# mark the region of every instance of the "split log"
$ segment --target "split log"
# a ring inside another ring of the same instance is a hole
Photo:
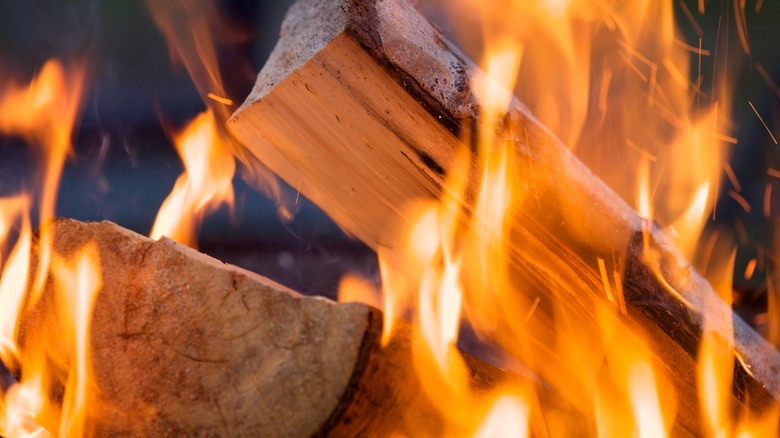
[[[90,339],[93,374],[88,409],[87,430],[101,436],[261,436],[276,437],[393,435],[408,436],[442,436],[442,415],[424,395],[413,368],[410,326],[406,325],[386,347],[380,345],[382,313],[360,303],[338,304],[323,298],[302,296],[264,277],[218,261],[168,239],[153,241],[109,222],[89,223],[60,219],[53,224],[55,254],[66,259],[92,241],[97,245],[103,285],[95,301]],[[23,353],[31,342],[46,342],[47,357],[60,385],[49,390],[60,394],[74,346],[62,337],[63,324],[55,310],[59,301],[54,279],[49,277],[41,299],[22,315],[19,342]],[[503,371],[466,354],[474,391],[487,391],[506,376]],[[554,416],[577,415],[550,393],[541,401]]]
[[[458,151],[469,146],[481,110],[471,88],[471,77],[478,70],[407,0],[301,0],[291,7],[282,26],[280,40],[258,77],[254,90],[227,124],[235,136],[268,167],[320,207],[344,229],[375,250],[390,243],[383,240],[387,229],[411,222],[401,207],[412,200],[438,198]],[[748,403],[755,413],[780,398],[780,354],[732,311],[675,248],[658,227],[644,222],[619,196],[595,176],[515,99],[506,117],[508,126],[513,126],[517,168],[524,179],[519,197],[539,201],[526,203],[512,222],[512,233],[519,243],[511,248],[515,272],[541,300],[540,309],[557,298],[547,290],[569,290],[567,305],[580,312],[582,324],[588,324],[593,305],[580,301],[579,291],[604,296],[597,259],[608,260],[621,273],[628,317],[647,331],[661,367],[670,374],[682,401],[681,414],[689,431],[698,431],[698,397],[696,389],[695,360],[706,318],[723,339],[731,339],[742,362],[736,364],[734,395],[736,404]],[[544,269],[531,262],[537,257],[553,267]],[[643,228],[647,228],[647,245],[643,245]],[[539,331],[540,345],[548,340]],[[471,180],[480,179],[477,168]]]

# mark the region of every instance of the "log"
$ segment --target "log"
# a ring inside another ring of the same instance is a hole
[[[411,334],[408,324],[386,348],[381,346],[382,313],[360,303],[339,304],[323,298],[306,297],[261,276],[218,261],[164,237],[156,242],[109,222],[89,223],[59,218],[53,225],[55,255],[66,259],[92,241],[98,247],[103,286],[95,301],[91,332],[92,378],[86,429],[99,436],[360,436],[369,431],[407,435],[442,436],[442,416],[422,393],[411,363]],[[61,394],[74,348],[63,336],[63,322],[56,311],[59,296],[50,275],[41,299],[22,315],[19,340],[23,355],[34,342],[46,342],[47,359],[56,379],[48,393]],[[468,357],[474,391],[487,391],[505,376],[504,372],[473,357]],[[549,399],[554,411],[567,413],[565,404]],[[48,430],[57,430],[56,425],[44,424]]]
[[[444,180],[460,151],[471,146],[481,110],[471,88],[471,77],[479,71],[407,0],[299,0],[289,11],[282,26],[280,40],[259,75],[253,91],[228,122],[229,130],[263,163],[325,211],[340,226],[375,250],[391,246],[386,230],[412,223],[402,207],[415,199],[436,199],[442,194]],[[679,394],[682,428],[699,434],[695,362],[705,322],[724,339],[732,340],[739,359],[735,369],[734,402],[759,413],[780,398],[780,354],[730,309],[678,251],[657,225],[647,223],[550,133],[515,98],[506,117],[507,135],[514,141],[518,174],[523,176],[520,198],[529,199],[512,219],[512,235],[519,244],[511,246],[514,274],[528,286],[529,296],[541,296],[540,310],[550,306],[563,294],[582,325],[589,326],[594,305],[584,296],[605,298],[597,260],[607,260],[621,273],[629,324],[636,323],[650,340],[659,366],[668,372]],[[542,346],[549,338],[550,324],[532,334]],[[473,170],[470,188],[478,186],[479,169]],[[554,377],[566,364],[557,369],[551,357],[549,374]],[[545,268],[534,263],[533,259],[544,259]]]

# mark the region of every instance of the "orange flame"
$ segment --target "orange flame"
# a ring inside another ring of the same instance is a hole
[[[238,43],[247,37],[241,31],[223,21],[215,2],[163,2],[152,0],[147,0],[147,5],[157,25],[162,31],[168,43],[172,59],[183,64],[196,87],[204,103],[211,113],[216,122],[215,126],[219,139],[225,150],[239,160],[239,175],[247,184],[275,200],[277,204],[280,220],[291,221],[297,211],[296,197],[281,187],[276,177],[250,153],[225,129],[224,124],[232,114],[235,99],[231,99],[225,88],[217,56],[217,43]],[[252,77],[252,69],[248,66],[234,64],[230,67],[235,71],[243,69]]]
[[[528,436],[528,426],[529,408],[522,398],[515,397],[508,395],[504,395],[497,399],[492,408],[479,428],[473,435],[474,438],[523,438]]]
[[[150,236],[154,239],[166,236],[189,246],[197,246],[197,231],[204,216],[215,210],[224,203],[233,206],[233,190],[232,181],[235,171],[235,161],[223,143],[217,129],[217,123],[211,111],[206,111],[195,118],[180,132],[174,136],[175,146],[184,163],[185,171],[178,179],[171,193],[161,205]]]
[[[78,278],[65,279],[64,261],[52,252],[53,237],[50,226],[55,209],[57,191],[65,160],[71,152],[71,138],[78,114],[86,70],[79,66],[66,69],[55,59],[45,64],[37,76],[26,87],[12,83],[0,91],[0,132],[20,137],[40,150],[41,170],[33,186],[34,192],[0,200],[0,246],[16,241],[5,262],[0,277],[0,359],[21,374],[21,381],[9,389],[0,402],[0,434],[7,436],[49,436],[51,430],[63,436],[83,436],[84,413],[86,406],[86,382],[89,374],[87,350],[91,302],[99,285],[99,272],[86,257],[81,259]],[[61,329],[49,333],[50,326],[42,326],[25,332],[26,344],[21,348],[19,344],[21,317],[38,304],[51,271],[61,282],[62,304],[78,300],[71,308],[57,308]],[[37,257],[33,260],[33,237],[29,214],[34,201],[39,205],[40,224],[35,253]],[[54,356],[48,339],[55,333],[61,337],[57,340],[65,350],[75,350],[72,365],[67,357]],[[64,364],[68,382],[58,397],[54,389],[59,371],[53,372],[50,361]],[[37,271],[29,272],[32,265],[37,265]]]
[[[71,151],[71,138],[77,119],[87,71],[79,65],[66,70],[58,60],[50,60],[43,66],[38,75],[26,87],[13,84],[0,91],[0,133],[19,135],[33,145],[40,148],[43,156],[42,181],[40,192],[40,239],[42,251],[40,255],[39,271],[36,275],[33,291],[35,299],[42,289],[51,256],[50,247],[53,238],[48,228],[48,222],[53,218],[57,191],[65,159]]]
[[[675,423],[678,405],[668,371],[659,366],[651,342],[628,315],[622,284],[622,255],[585,257],[550,236],[551,246],[535,237],[534,221],[525,221],[523,214],[546,214],[544,200],[534,199],[533,166],[519,162],[513,149],[523,147],[524,127],[514,126],[506,111],[512,104],[512,89],[536,116],[621,195],[636,207],[648,231],[655,220],[670,234],[684,256],[693,259],[700,247],[700,235],[713,211],[728,147],[737,141],[730,136],[728,76],[717,73],[711,90],[704,90],[701,70],[691,79],[690,53],[698,57],[715,56],[718,48],[683,42],[675,31],[673,3],[587,0],[546,0],[483,2],[463,1],[482,17],[484,37],[482,53],[484,73],[476,71],[471,80],[479,105],[477,165],[461,156],[446,177],[440,203],[410,206],[399,246],[378,248],[385,314],[385,342],[392,335],[394,319],[410,315],[420,336],[414,364],[428,396],[442,411],[453,431],[500,436],[502,424],[516,433],[531,430],[549,431],[557,427],[533,407],[534,390],[514,398],[511,384],[498,390],[495,404],[475,394],[463,383],[464,369],[455,350],[460,325],[468,325],[483,340],[502,347],[507,367],[517,366],[561,392],[584,417],[592,421],[599,436],[669,436]],[[700,398],[712,402],[701,407],[712,433],[737,423],[726,406],[731,395],[732,338],[725,340],[725,349],[713,348],[710,335],[705,335],[699,356]],[[722,278],[709,275],[723,299],[730,303],[731,260],[724,256],[710,261]],[[661,275],[656,254],[647,254],[647,263],[671,295],[680,296]],[[560,225],[578,227],[578,211],[561,211]],[[705,324],[718,325],[723,335],[720,315]],[[513,416],[523,421],[510,427],[507,418]],[[738,200],[739,182],[730,176]],[[533,213],[526,213],[530,204],[539,202]]]
[[[102,286],[102,279],[97,247],[95,244],[89,244],[74,255],[72,261],[56,259],[52,266],[52,271],[59,286],[58,290],[62,297],[63,302],[67,303],[67,308],[61,310],[62,316],[72,318],[68,327],[75,349],[71,362],[66,383],[59,432],[59,436],[81,437],[85,435],[85,423],[89,397],[88,391],[91,373],[90,344],[89,338],[92,314],[95,299]]]

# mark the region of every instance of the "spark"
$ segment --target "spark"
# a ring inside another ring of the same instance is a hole
[[[760,13],[761,9],[763,5],[763,0],[757,0],[754,10],[756,14]]]
[[[675,38],[674,43],[681,48],[690,52],[698,54],[701,56],[710,56],[712,51],[701,48],[701,37],[699,40],[699,46],[692,46],[680,40]]]
[[[755,66],[756,69],[777,97],[780,99],[780,88],[777,84],[771,77],[766,70],[760,63],[756,63]]]
[[[626,142],[627,146],[639,153],[642,156],[652,162],[657,162],[657,157],[639,146],[631,140],[627,138]]]
[[[211,92],[209,92],[208,94],[207,92],[207,97],[217,102],[221,103],[225,105],[232,106],[234,101],[228,98],[219,96]]]
[[[702,38],[700,37],[698,41],[698,65],[697,84],[700,84],[703,78],[702,77],[701,71],[702,57]],[[696,95],[696,108],[699,108],[699,98],[700,94],[698,92]],[[697,85],[697,87],[699,86],[701,85]]]
[[[606,271],[605,263],[603,259],[599,257],[597,260],[601,277],[605,290],[607,296],[610,302],[616,302],[612,293],[610,283]]]
[[[700,37],[704,35],[702,29],[697,22],[694,17],[687,5],[682,1],[680,1],[679,4],[684,14],[693,28]]]
[[[746,213],[750,213],[751,211],[751,207],[748,201],[741,195],[733,190],[730,190],[728,194],[733,199],[741,206]]]
[[[627,311],[624,294],[622,286],[622,282],[619,271],[613,271],[613,277],[615,282],[618,301],[619,307],[622,314],[627,314]]]
[[[712,138],[733,144],[737,144],[738,143],[738,139],[734,137],[719,133],[715,132],[706,132],[705,135],[706,135],[711,138]]]
[[[746,280],[750,280],[752,277],[754,273],[756,266],[757,261],[756,258],[752,258],[748,263],[745,270],[744,275],[744,276]]]
[[[736,192],[741,192],[742,187],[737,178],[734,172],[732,166],[731,168],[730,163],[726,162],[724,166],[724,170]]]
[[[297,192],[295,202],[296,207],[299,203],[300,196],[300,192],[301,180],[299,180],[297,188]]]
[[[534,313],[537,308],[540,301],[540,297],[538,295],[534,300],[531,306],[524,319],[524,323],[528,323],[528,322]]]
[[[768,169],[767,170],[767,175],[777,178],[780,178],[780,170],[770,168]]]
[[[775,144],[779,144],[778,143],[776,139],[767,125],[754,106],[750,100],[748,103],[761,122],[764,126],[767,131]]]
[[[655,63],[651,61],[637,50],[631,46],[623,40],[619,40],[618,43],[624,50],[626,50],[631,57],[636,57],[640,61],[649,67],[652,67]]]
[[[682,88],[687,89],[691,85],[689,81],[685,78],[676,66],[671,62],[669,58],[664,58],[663,62],[662,62],[664,66],[670,74],[671,76]]]
[[[763,211],[765,218],[769,219],[770,217],[771,202],[772,184],[768,181],[765,186],[764,196],[763,201]]]
[[[705,13],[705,9],[704,0],[698,0],[698,12],[701,16],[702,15]]]
[[[632,56],[621,53],[620,55],[623,59],[628,67],[633,71],[634,71],[639,78],[644,82],[646,82],[647,78],[641,71],[632,61]]]
[[[749,56],[750,52],[746,26],[745,5],[745,1],[739,1],[733,0],[734,9],[734,13],[737,31],[744,53]]]

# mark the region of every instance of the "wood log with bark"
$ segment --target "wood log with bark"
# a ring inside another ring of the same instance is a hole
[[[376,250],[390,245],[386,230],[412,222],[401,207],[412,200],[438,198],[461,150],[472,148],[481,110],[472,88],[472,77],[480,72],[407,0],[301,0],[291,7],[281,29],[281,38],[258,77],[254,90],[227,124],[236,137],[274,172],[318,205],[344,229]],[[658,365],[671,377],[681,401],[679,418],[683,429],[700,434],[695,362],[705,326],[724,339],[732,340],[737,357],[733,393],[735,405],[747,405],[756,414],[780,398],[780,354],[729,308],[677,250],[657,225],[645,221],[538,122],[520,102],[514,99],[506,117],[506,132],[496,132],[513,141],[517,168],[523,179],[520,198],[528,200],[511,221],[513,273],[522,280],[530,296],[541,296],[540,310],[562,297],[549,290],[569,290],[565,304],[581,317],[576,322],[592,327],[593,304],[582,296],[605,295],[598,263],[606,261],[618,272],[625,297],[626,321],[638,324],[650,340]],[[541,345],[549,340],[551,323],[532,334]],[[471,190],[482,175],[475,156],[472,165]],[[550,374],[563,371],[551,357]],[[467,209],[474,194],[461,196]],[[532,262],[543,259],[545,267]]]
[[[399,334],[386,347],[381,345],[382,316],[380,311],[359,303],[338,304],[324,298],[303,296],[262,276],[218,261],[166,238],[156,242],[109,222],[87,223],[62,218],[53,223],[55,256],[67,259],[92,242],[98,250],[102,285],[94,306],[90,344],[92,366],[86,430],[101,436],[271,436],[276,437],[393,435],[442,436],[443,418],[422,391],[412,363],[412,329],[401,322]],[[56,311],[60,298],[55,281],[50,275],[40,300],[21,316],[20,347],[24,353],[28,342],[45,342],[49,364],[56,377],[49,392],[61,394],[74,346],[64,340],[62,314]],[[487,391],[506,377],[506,373],[464,352],[471,374],[471,386],[476,392]],[[578,424],[577,413],[554,393],[541,395],[546,414],[566,417]],[[42,425],[56,431],[55,425]]]

